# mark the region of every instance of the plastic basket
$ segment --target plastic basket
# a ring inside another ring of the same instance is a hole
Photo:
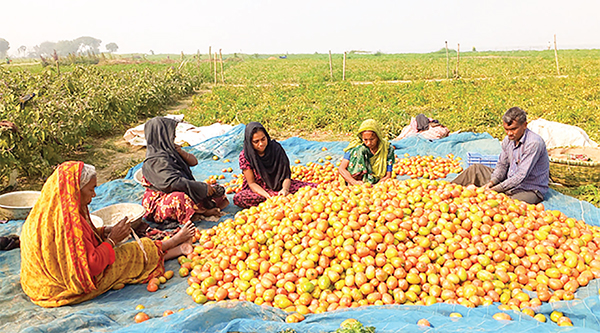
[[[145,208],[141,205],[133,203],[121,203],[109,206],[108,206],[90,213],[99,217],[102,221],[104,226],[111,226],[115,224],[120,221],[123,217],[127,216],[129,219],[133,227],[139,222],[145,213]]]
[[[11,192],[1,195],[0,196],[0,219],[13,220],[22,220],[26,219],[29,213],[42,193],[38,191],[18,191],[16,192]]]
[[[142,170],[141,168],[137,170],[134,175],[134,180],[141,185],[143,177]]]
[[[483,155],[479,153],[469,152],[467,154],[467,160],[468,166],[470,166],[474,164],[482,164],[489,167],[494,168],[495,168],[496,165],[498,161],[499,157],[498,155]]]

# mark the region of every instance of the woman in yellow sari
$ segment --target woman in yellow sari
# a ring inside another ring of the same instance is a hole
[[[389,143],[376,120],[368,119],[362,123],[355,137],[344,150],[345,154],[339,167],[338,170],[342,178],[351,185],[367,183],[374,184],[382,180],[391,178],[392,168],[395,161],[394,149],[393,145]]]
[[[87,206],[95,196],[96,176],[94,167],[80,162],[65,162],[59,166],[44,184],[41,195],[24,224],[21,235],[21,284],[24,291],[35,304],[45,307],[55,307],[82,302],[93,298],[109,290],[118,284],[143,283],[154,277],[164,274],[164,260],[192,252],[192,245],[186,242],[193,236],[194,229],[192,224],[187,224],[172,238],[163,242],[142,238],[143,250],[136,242],[115,246],[130,234],[130,224],[124,219],[112,227],[95,228],[91,222]]]

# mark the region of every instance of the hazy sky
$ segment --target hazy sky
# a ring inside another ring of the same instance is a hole
[[[177,0],[173,1],[139,0],[104,0],[100,1],[70,0],[3,0],[0,6],[0,37],[10,41],[9,54],[14,54],[21,44],[30,47],[48,41],[70,40],[82,36],[91,36],[102,40],[101,50],[105,51],[105,45],[114,41],[119,47],[118,53],[149,53],[151,49],[156,53],[195,53],[197,49],[202,53],[221,48],[224,53],[324,53],[330,50],[336,53],[353,50],[380,51],[386,53],[429,52],[439,50],[447,40],[450,47],[456,49],[457,42],[461,44],[461,50],[486,50],[545,49],[556,33],[559,48],[600,48],[600,0],[459,0],[397,0],[393,1],[317,0],[276,1],[266,0]]]

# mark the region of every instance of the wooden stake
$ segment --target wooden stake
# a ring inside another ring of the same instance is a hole
[[[458,78],[459,76],[459,70],[460,54],[460,44],[458,44],[457,51],[457,61],[455,77]]]
[[[560,75],[559,62],[558,57],[557,50],[556,33],[554,36],[554,43],[555,57],[556,63],[557,75],[561,76]]]
[[[448,45],[447,41],[445,41],[445,45],[447,60],[447,79],[449,79],[449,58]]]
[[[346,62],[347,52],[344,52],[343,61],[343,81],[345,81],[345,76],[346,66]]]
[[[212,59],[211,46],[209,46],[209,54],[208,52],[209,60],[209,74],[212,70]]]
[[[330,77],[333,82],[333,78],[332,63],[332,59],[331,50],[329,50],[329,57],[330,73]]]
[[[224,78],[224,74],[223,63],[222,52],[220,48],[219,51],[219,57],[221,69],[221,80],[223,85],[225,83]]]
[[[214,56],[214,83],[216,86],[217,82],[217,54],[215,51]]]

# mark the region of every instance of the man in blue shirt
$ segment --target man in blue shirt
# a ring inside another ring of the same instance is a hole
[[[502,118],[506,136],[502,142],[502,151],[495,169],[479,164],[472,165],[451,182],[467,186],[472,184],[507,194],[510,198],[517,199],[532,204],[536,204],[544,200],[544,194],[548,192],[549,174],[549,160],[545,144],[541,137],[527,128],[527,116],[524,110],[514,106],[508,110]]]

